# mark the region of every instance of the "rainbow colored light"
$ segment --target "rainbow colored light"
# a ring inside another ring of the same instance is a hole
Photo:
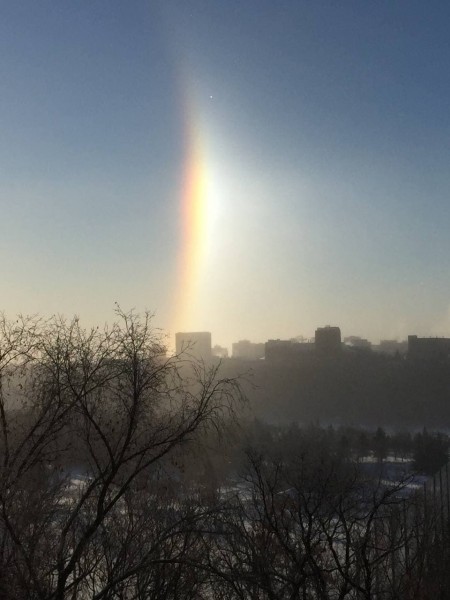
[[[175,330],[190,330],[201,327],[201,323],[196,322],[199,298],[199,289],[207,246],[208,228],[208,171],[202,139],[199,129],[193,125],[194,120],[187,119],[188,124],[185,136],[185,161],[180,192],[181,200],[181,220],[182,224],[181,241],[179,248],[174,308],[172,322]]]

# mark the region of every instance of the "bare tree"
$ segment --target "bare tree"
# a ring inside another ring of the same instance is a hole
[[[224,413],[231,411],[240,394],[238,382],[233,379],[219,379],[218,366],[210,369],[199,363],[180,364],[179,357],[167,357],[159,333],[152,328],[150,315],[140,316],[118,310],[118,322],[109,328],[84,330],[77,319],[70,321],[58,318],[45,322],[23,320],[13,324],[3,318],[0,330],[0,404],[2,467],[0,488],[1,566],[2,584],[8,597],[62,600],[66,598],[138,598],[136,583],[153,564],[171,561],[179,565],[188,524],[199,517],[181,501],[172,498],[171,523],[160,517],[170,509],[159,492],[158,469],[176,449],[192,440],[202,428],[218,424]],[[137,499],[140,493],[159,513],[158,532]]]
[[[209,567],[214,574],[216,589],[227,599],[247,598],[276,600],[312,598],[326,600],[342,600],[346,598],[411,598],[406,593],[409,575],[405,555],[409,548],[412,557],[413,530],[403,514],[407,481],[387,482],[379,475],[370,476],[356,463],[337,454],[330,448],[308,440],[309,448],[303,444],[295,455],[249,455],[248,470],[240,489],[225,505],[212,537]]]

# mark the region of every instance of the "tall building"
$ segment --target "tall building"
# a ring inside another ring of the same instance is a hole
[[[175,334],[176,342],[176,354],[185,353],[199,359],[206,360],[210,360],[212,356],[211,339],[211,332],[179,332]]]
[[[324,356],[330,355],[334,355],[340,352],[342,347],[341,344],[341,332],[339,327],[331,326],[326,326],[321,328],[317,328],[315,332],[315,345],[316,353],[320,354]]]

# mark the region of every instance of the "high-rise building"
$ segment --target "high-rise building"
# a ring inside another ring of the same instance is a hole
[[[334,355],[341,351],[341,332],[339,327],[331,326],[326,326],[321,328],[317,328],[315,332],[315,347],[316,353],[323,355]]]

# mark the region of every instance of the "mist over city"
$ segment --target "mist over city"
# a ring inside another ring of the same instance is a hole
[[[346,1],[318,0],[3,0],[0,4],[0,246],[2,261],[0,296],[0,600],[445,600],[450,598],[450,167],[450,44],[450,5],[442,0]]]

